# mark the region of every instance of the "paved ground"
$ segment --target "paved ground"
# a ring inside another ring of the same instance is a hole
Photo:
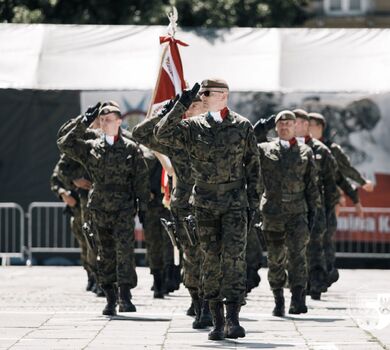
[[[137,313],[123,313],[112,319],[102,316],[101,311],[104,305],[104,300],[84,291],[85,275],[80,267],[1,267],[0,272],[0,349],[30,350],[55,349],[111,349],[154,349],[297,349],[332,350],[338,349],[363,350],[390,349],[390,272],[385,270],[342,270],[340,281],[330,289],[321,301],[308,300],[309,313],[303,316],[277,318],[270,316],[273,306],[272,297],[266,279],[266,269],[261,272],[263,283],[250,296],[241,314],[241,322],[248,332],[245,339],[217,342],[207,341],[207,330],[196,331],[191,329],[192,319],[184,314],[189,304],[189,297],[184,288],[163,300],[153,300],[150,288],[152,279],[146,268],[139,268],[139,286],[133,293],[133,299],[138,309]]]

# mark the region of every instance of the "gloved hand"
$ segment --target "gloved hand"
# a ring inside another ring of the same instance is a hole
[[[183,91],[179,99],[179,101],[182,105],[188,109],[190,106],[193,100],[199,91],[200,89],[200,85],[197,83],[196,82],[191,90],[187,90],[189,89]]]
[[[146,212],[142,210],[139,210],[138,213],[138,217],[141,224],[144,225],[145,222]]]
[[[170,112],[181,95],[177,94],[174,99],[169,100],[167,103],[165,103],[162,109],[158,114],[161,117],[165,116],[168,112]]]
[[[83,122],[88,125],[90,125],[97,117],[99,113],[100,105],[101,107],[101,102],[99,102],[94,106],[92,106],[88,107],[88,108],[84,114],[84,117]]]
[[[260,143],[262,142],[266,142],[267,140],[267,134],[271,129],[275,128],[275,121],[276,115],[271,115],[270,117],[266,118],[262,118],[257,121],[254,126],[254,130],[256,137]]]
[[[313,230],[315,224],[316,218],[316,211],[309,211],[308,214],[308,224],[309,232],[311,233]]]

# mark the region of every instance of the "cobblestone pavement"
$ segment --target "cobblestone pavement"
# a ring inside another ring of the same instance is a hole
[[[390,272],[386,270],[340,270],[340,279],[323,297],[321,301],[308,300],[309,314],[280,318],[272,317],[273,299],[266,278],[267,269],[261,270],[262,284],[250,294],[241,312],[241,323],[246,329],[248,335],[244,339],[215,342],[207,340],[207,330],[191,330],[192,318],[184,314],[191,301],[184,287],[162,300],[154,300],[150,290],[152,279],[147,268],[138,268],[139,285],[133,292],[133,301],[137,307],[137,313],[121,313],[111,319],[100,314],[105,303],[103,298],[96,298],[92,293],[84,291],[87,276],[80,267],[11,267],[0,267],[0,349],[26,350],[59,349],[108,349],[112,350],[155,349],[264,349],[365,350],[390,349]],[[289,295],[286,301],[289,306]]]

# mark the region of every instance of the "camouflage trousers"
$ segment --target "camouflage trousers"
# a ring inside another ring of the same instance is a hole
[[[336,215],[335,208],[331,208],[326,214],[327,218],[327,228],[324,237],[323,243],[325,258],[327,269],[329,271],[333,269],[335,265],[336,258],[333,237],[337,229],[337,219]]]
[[[97,251],[93,250],[90,246],[91,245],[86,244],[86,259],[87,271],[91,273],[96,277],[97,273]],[[87,207],[87,198],[82,196],[80,196],[81,216],[81,220],[82,228],[86,221],[88,225],[91,225],[91,214],[88,208]],[[86,239],[83,232],[84,239],[86,243]]]
[[[158,269],[162,269],[174,263],[173,248],[169,238],[160,222],[160,218],[170,219],[170,214],[167,208],[160,206],[149,207],[145,216],[144,231],[148,262],[151,270]]]
[[[90,272],[90,267],[88,263],[88,253],[87,255],[88,248],[86,240],[82,230],[83,221],[82,220],[82,214],[80,206],[77,206],[72,208],[73,215],[70,220],[71,230],[76,239],[81,250],[80,257],[81,263],[86,271]]]
[[[180,243],[180,248],[183,254],[183,282],[185,287],[190,291],[191,295],[195,294],[202,295],[202,292],[200,283],[200,279],[203,257],[199,242],[194,247],[190,244],[186,234],[184,223],[184,218],[191,214],[190,208],[175,208],[171,207],[171,212],[176,224],[176,231],[178,239]]]
[[[202,271],[202,288],[205,300],[210,300],[217,301],[226,299],[226,302],[240,303],[243,301],[246,289],[246,247],[248,216],[246,208],[240,209],[230,209],[228,208],[219,210],[196,207],[195,212],[201,249],[204,255],[204,259]]]
[[[310,286],[311,290],[316,291],[325,283],[327,273],[323,242],[326,230],[327,222],[324,208],[321,208],[317,213],[316,220],[312,232],[310,233],[310,237],[309,242],[307,248],[307,257],[308,267]]]
[[[116,212],[111,212],[91,210],[93,226],[97,234],[96,240],[98,252],[97,259],[98,275],[98,281],[100,285],[111,285],[115,283],[122,284],[129,284],[131,289],[137,285],[137,277],[135,267],[134,240],[134,212],[130,210],[124,210]]]
[[[268,277],[269,283],[272,290],[283,288],[288,278],[290,288],[300,286],[306,288],[308,278],[306,252],[306,248],[309,240],[309,233],[307,216],[306,212],[301,214],[291,214],[271,216],[264,215],[263,224],[265,237],[267,241],[268,257],[268,268],[269,266]],[[286,268],[289,274],[287,278]]]

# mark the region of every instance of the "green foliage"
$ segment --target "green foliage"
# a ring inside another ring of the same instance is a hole
[[[47,23],[70,24],[117,24],[168,25],[168,20],[165,14],[171,5],[175,5],[179,13],[179,25],[186,27],[198,26],[207,27],[277,27],[298,26],[303,23],[306,18],[305,7],[310,0],[176,0],[52,0],[0,0],[0,18],[1,22],[18,23]]]

